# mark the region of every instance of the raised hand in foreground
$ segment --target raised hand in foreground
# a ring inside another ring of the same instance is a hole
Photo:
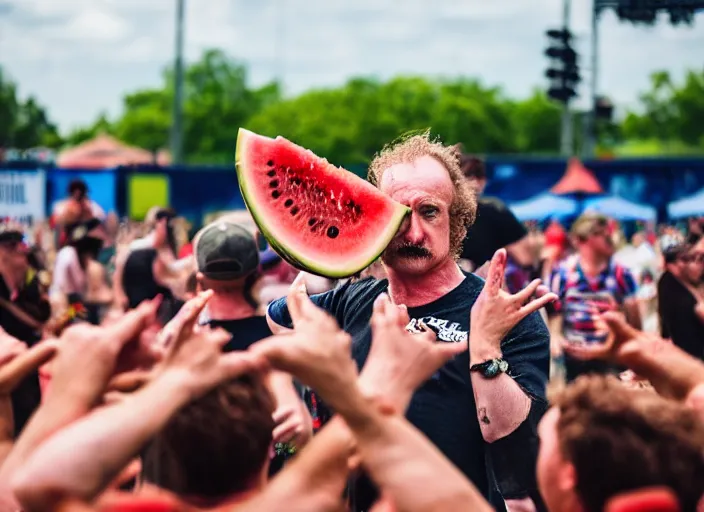
[[[41,445],[32,455],[15,477],[13,486],[16,495],[26,510],[55,510],[57,495],[63,499],[73,498],[88,502],[104,491],[124,467],[137,455],[144,444],[163,428],[177,411],[192,400],[201,396],[221,383],[266,366],[264,359],[246,351],[223,353],[222,348],[231,336],[223,330],[200,329],[187,336],[179,336],[169,347],[159,369],[145,386],[117,403],[103,407],[65,427]]]
[[[26,345],[9,334],[0,327],[0,468],[14,443],[14,420],[12,407],[11,394],[24,379],[33,371],[37,369],[53,357],[56,351],[56,344],[52,341],[42,342],[28,349]]]
[[[399,306],[392,303],[386,294],[382,294],[375,300],[372,320],[372,340],[371,349],[359,380],[360,387],[369,396],[383,395],[384,400],[395,407],[400,412],[404,412],[415,390],[428,379],[451,358],[467,350],[467,339],[457,342],[437,342],[435,332],[421,324],[424,329],[422,333],[412,333],[405,330],[410,320],[405,306]]]
[[[704,386],[704,363],[694,358],[672,343],[655,335],[637,330],[628,324],[623,316],[615,313],[604,313],[603,319],[611,330],[613,340],[612,348],[607,357],[614,362],[628,367],[640,376],[648,380],[659,394],[679,400],[687,400],[692,393]]]
[[[274,368],[291,374],[320,393],[324,400],[334,408],[338,402],[343,401],[350,384],[355,384],[357,377],[357,367],[350,354],[351,342],[349,335],[341,330],[333,318],[310,301],[303,286],[293,286],[287,298],[287,302],[294,325],[294,330],[271,337],[252,346],[250,350],[265,357]]]

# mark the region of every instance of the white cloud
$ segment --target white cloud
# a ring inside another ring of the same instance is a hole
[[[561,24],[562,0],[504,0],[493,2],[470,0],[232,0],[187,0],[186,57],[195,60],[205,48],[218,47],[248,64],[254,85],[283,75],[287,91],[293,94],[311,87],[338,85],[352,75],[374,75],[385,78],[401,73],[479,77],[484,83],[500,85],[511,95],[526,95],[536,86],[545,87],[545,30]],[[159,86],[162,68],[173,59],[175,0],[4,0],[14,5],[11,12],[0,15],[0,63],[18,80],[22,94],[34,94],[49,107],[50,113],[65,129],[93,120],[101,109],[117,114],[123,94],[137,88]],[[701,67],[701,50],[704,46],[704,15],[699,16],[695,28],[671,27],[663,23],[650,30],[620,23],[608,12],[600,22],[600,91],[613,97],[620,106],[633,104],[638,92],[648,87],[648,75],[658,69],[669,69],[676,78],[688,68]],[[571,19],[587,77],[589,64],[590,0],[574,0]]]

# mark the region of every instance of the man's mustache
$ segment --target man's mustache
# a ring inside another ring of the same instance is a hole
[[[420,245],[406,243],[394,248],[394,252],[403,257],[418,258],[428,259],[432,257],[432,253],[426,248]]]

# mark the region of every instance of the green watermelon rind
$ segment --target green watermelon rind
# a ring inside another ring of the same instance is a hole
[[[372,251],[367,259],[362,264],[351,267],[335,266],[337,267],[320,266],[315,262],[293,251],[286,249],[269,230],[263,217],[258,211],[247,185],[247,179],[243,179],[244,175],[251,174],[245,169],[241,158],[246,137],[252,136],[263,137],[248,130],[239,128],[235,156],[235,164],[240,191],[246,206],[262,235],[266,238],[272,249],[293,266],[309,273],[329,278],[346,278],[354,275],[368,267],[377,260],[394,237],[400,228],[406,216],[410,214],[410,209],[398,203],[396,210],[389,220],[384,234],[374,240],[378,251]]]

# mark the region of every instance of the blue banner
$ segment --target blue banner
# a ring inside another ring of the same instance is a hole
[[[68,187],[71,181],[79,179],[83,180],[87,185],[89,198],[93,200],[101,206],[106,213],[117,211],[116,189],[117,181],[116,170],[85,171],[62,170],[57,169],[50,171],[49,178],[50,183],[48,208],[51,212],[55,203],[68,197]]]

